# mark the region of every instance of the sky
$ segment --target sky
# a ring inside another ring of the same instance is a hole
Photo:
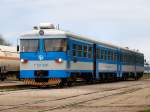
[[[0,34],[2,34],[5,39],[14,45],[17,43],[17,38],[19,38],[21,33],[32,30],[32,27],[42,22],[50,22],[55,24],[55,25],[59,24],[61,29],[83,35],[88,37],[92,39],[100,40],[117,45],[124,47],[128,47],[131,49],[137,49],[144,54],[146,59],[150,62],[150,49],[149,51],[150,43],[150,0],[0,0],[0,15],[1,13],[0,20]]]

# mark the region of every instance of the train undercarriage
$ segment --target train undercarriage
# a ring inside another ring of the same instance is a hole
[[[136,80],[140,79],[143,75],[142,71],[141,73],[124,73],[123,72],[122,77],[117,77],[117,74],[113,73],[101,73],[100,72],[98,81],[95,77],[93,77],[92,73],[73,73],[69,76],[71,77],[65,78],[30,78],[24,79],[22,80],[26,83],[24,84],[35,86],[46,86],[55,85],[61,87],[66,86],[70,86],[74,83],[79,82],[84,82],[90,84],[92,84],[98,82],[108,82],[121,81],[125,81],[130,79],[131,80]]]

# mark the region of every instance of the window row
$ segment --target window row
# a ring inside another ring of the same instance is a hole
[[[81,45],[73,44],[72,49],[72,53],[75,58],[77,56],[78,57],[93,58],[93,50],[91,46]],[[106,48],[97,48],[96,51],[96,58],[98,59],[112,61],[116,61],[117,59],[117,53],[115,51],[104,49]]]
[[[92,51],[92,47],[88,46],[79,45],[75,44],[73,44],[72,49],[72,53],[74,57],[76,56],[81,57],[92,58],[93,57],[92,53],[93,55]]]
[[[144,65],[144,56],[136,56],[136,64],[140,64]]]
[[[115,52],[115,51],[103,48],[97,48],[96,51],[96,58],[102,60],[115,61],[119,60],[123,63],[130,64],[134,64],[136,62],[138,64],[143,64],[144,62],[144,57],[142,56],[126,53],[121,53],[120,57],[119,55],[118,57],[117,52]],[[85,45],[81,45],[73,44],[72,49],[72,55],[75,57],[82,57],[89,58],[93,58],[93,50],[91,46]]]
[[[129,64],[134,64],[136,62],[138,64],[143,64],[144,62],[144,57],[142,56],[137,56],[133,54],[130,54],[125,53],[121,54],[121,62]]]
[[[100,48],[102,49],[98,48],[97,47],[96,53],[97,59],[105,60],[112,61],[117,61],[117,53],[116,52],[111,50],[107,50],[103,48],[104,49]]]

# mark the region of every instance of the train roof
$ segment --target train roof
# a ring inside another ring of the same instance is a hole
[[[58,38],[57,37],[59,35],[60,37],[59,38],[67,38],[67,36],[69,36],[75,39],[78,39],[86,41],[93,43],[101,44],[101,45],[112,48],[116,49],[120,49],[124,51],[138,53],[142,55],[144,55],[138,51],[136,51],[126,48],[114,45],[110,43],[105,42],[103,41],[95,40],[91,38],[77,34],[71,33],[73,32],[66,31],[55,29],[42,29],[44,32],[44,37],[42,38],[49,38],[46,36],[52,35],[58,35],[56,36],[54,36],[54,38]],[[37,30],[33,30],[29,32],[27,32],[23,34],[22,34],[20,39],[27,39],[36,38],[40,38],[40,34],[38,33],[42,30],[40,29],[35,29]]]
[[[28,32],[21,34],[21,39],[24,39],[24,38],[40,38],[40,34],[39,33],[40,30],[33,30],[29,32]],[[49,36],[49,35],[65,35],[66,33],[65,31],[57,30],[56,29],[44,29],[43,31],[44,31],[44,36]],[[34,37],[33,37],[34,36]],[[36,37],[35,37],[36,36]],[[43,37],[44,38],[44,37]],[[47,37],[46,38],[47,38]],[[64,38],[65,38],[65,37]]]

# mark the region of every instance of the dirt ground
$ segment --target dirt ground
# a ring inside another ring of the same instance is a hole
[[[33,88],[21,90],[11,91],[0,91],[0,111],[5,112],[61,112],[114,112],[144,112],[144,110],[146,110],[150,109],[150,80],[146,79],[141,79],[143,80],[135,81],[126,81],[120,82],[106,83],[87,85],[82,85],[78,86],[68,87],[61,89],[53,88],[41,89]]]

